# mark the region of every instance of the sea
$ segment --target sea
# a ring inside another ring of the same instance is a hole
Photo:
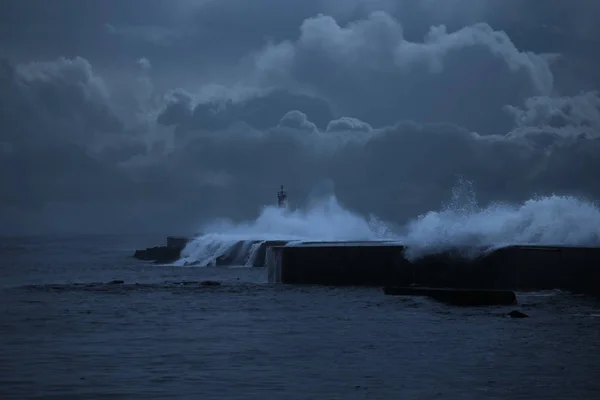
[[[1,244],[0,337],[0,399],[411,399],[597,399],[600,395],[600,302],[557,292],[519,294],[519,304],[513,307],[455,308],[422,299],[385,296],[380,288],[340,288],[268,284],[264,268],[234,267],[202,268],[154,265],[132,259],[133,249],[162,241],[156,237],[81,236],[73,237],[40,237],[4,239]],[[516,308],[530,317],[515,320],[504,315]],[[220,286],[201,286],[183,282],[220,281]]]
[[[600,395],[600,301],[559,292],[518,293],[518,302],[515,306],[464,308],[448,306],[426,299],[383,295],[382,288],[302,286],[268,283],[265,267],[210,267],[209,263],[160,265],[133,259],[134,250],[165,243],[164,235],[51,235],[24,237],[3,237],[0,241],[0,399],[203,399],[289,399],[599,399]],[[588,226],[600,214],[594,205],[557,197],[508,209],[470,211],[473,218],[445,213],[429,214],[409,226],[404,238],[413,242],[429,233],[437,239],[425,241],[421,252],[441,244],[441,237],[477,240],[510,236],[508,231],[529,232],[530,241],[595,242],[600,225]],[[356,239],[387,234],[330,205],[318,212],[282,216],[273,210],[265,210],[255,222],[238,225],[222,221],[203,228],[214,231],[211,244],[230,235],[268,236],[325,239],[348,239],[348,232],[357,232]],[[197,244],[186,251],[185,258],[207,257],[208,252]],[[513,310],[524,312],[529,318],[509,318],[506,314]],[[579,233],[564,233],[556,227],[559,223]],[[201,281],[217,281],[221,285],[200,285]],[[531,210],[545,206],[545,211],[535,214]],[[454,227],[441,233],[441,225]],[[565,215],[569,203],[574,211]],[[554,222],[542,223],[544,218],[552,218]],[[498,221],[503,214],[506,224]]]

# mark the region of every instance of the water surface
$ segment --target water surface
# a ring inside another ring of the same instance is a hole
[[[380,289],[283,286],[267,284],[265,269],[168,267],[142,263],[131,258],[133,249],[161,243],[165,238],[151,237],[86,236],[3,239],[1,247],[0,332],[0,398],[5,399],[357,399],[596,399],[600,394],[600,328],[600,305],[593,301],[557,293],[521,294],[519,306],[466,309],[449,307],[423,299],[408,299],[383,295]],[[517,321],[501,315],[517,307],[531,316]],[[220,280],[222,286],[181,285],[182,281]],[[114,280],[124,280],[124,284],[100,284]]]

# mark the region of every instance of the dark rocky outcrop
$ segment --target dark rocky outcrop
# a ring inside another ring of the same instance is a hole
[[[140,250],[136,250],[133,256],[134,258],[145,261],[153,261],[157,263],[172,263],[176,261],[181,257],[181,253],[190,240],[190,238],[174,236],[169,236],[167,239],[167,246],[156,246]]]
[[[277,246],[282,246],[288,243],[288,241],[280,240],[239,240],[224,250],[222,253],[214,255],[214,259],[209,262],[207,266],[213,267],[226,266],[246,265],[254,267],[265,267],[267,251],[270,247]],[[153,261],[157,263],[172,263],[181,258],[181,253],[191,239],[184,237],[171,236],[167,238],[167,246],[158,246],[136,251],[133,257],[140,260],[149,261]],[[190,261],[184,265],[195,265],[196,261]]]
[[[149,261],[153,261],[157,263],[171,263],[177,261],[180,257],[182,249],[181,248],[165,246],[154,246],[156,247],[149,248],[142,250],[136,250],[133,257],[140,260]]]

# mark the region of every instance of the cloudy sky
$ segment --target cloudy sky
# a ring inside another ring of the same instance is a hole
[[[95,232],[189,232],[211,217],[254,218],[262,205],[272,203],[279,184],[288,186],[291,200],[301,206],[309,194],[323,187],[331,188],[345,207],[400,223],[444,202],[460,176],[473,181],[480,201],[519,201],[553,192],[600,199],[600,87],[600,28],[594,18],[600,9],[598,0],[201,0],[5,0],[0,3],[0,230],[4,233]]]

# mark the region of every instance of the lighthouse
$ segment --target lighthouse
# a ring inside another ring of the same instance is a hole
[[[283,208],[283,209],[287,208],[287,195],[283,185],[281,185],[279,190],[277,194],[277,200],[278,208]]]

